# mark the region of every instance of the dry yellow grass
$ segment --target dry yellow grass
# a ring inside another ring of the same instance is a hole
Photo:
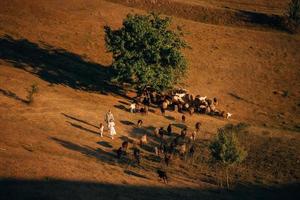
[[[111,56],[105,50],[103,26],[107,24],[116,28],[120,26],[124,17],[130,12],[145,13],[144,11],[105,1],[70,0],[66,1],[42,1],[38,3],[26,0],[13,1],[3,0],[0,7],[0,138],[0,178],[10,178],[12,182],[5,180],[0,183],[1,188],[7,185],[31,197],[32,189],[37,186],[46,199],[48,186],[54,193],[54,197],[68,198],[73,197],[92,199],[102,194],[104,198],[124,199],[151,199],[156,198],[163,199],[174,198],[193,199],[230,198],[259,198],[265,194],[274,197],[270,191],[249,184],[281,185],[299,182],[299,114],[300,40],[299,36],[271,29],[248,29],[243,26],[239,27],[206,24],[174,17],[174,24],[183,25],[188,33],[185,38],[192,48],[183,51],[188,60],[189,70],[183,84],[191,93],[220,98],[221,108],[233,113],[233,118],[228,121],[203,115],[196,115],[187,118],[187,125],[192,128],[197,120],[203,123],[201,139],[211,139],[218,128],[228,123],[246,122],[251,125],[249,131],[245,136],[246,145],[250,152],[249,158],[236,172],[238,182],[247,184],[249,188],[237,186],[236,193],[223,195],[213,192],[217,187],[213,171],[204,167],[194,166],[192,171],[181,161],[170,170],[171,183],[167,186],[157,180],[155,169],[161,165],[151,160],[151,153],[144,151],[143,167],[129,167],[129,172],[125,170],[127,164],[117,162],[114,157],[113,150],[119,147],[122,141],[121,136],[138,139],[142,133],[151,131],[152,127],[166,126],[170,123],[180,123],[180,114],[172,112],[167,113],[174,121],[160,115],[156,109],[147,116],[134,115],[123,109],[129,101],[120,94],[117,89],[106,83],[107,68],[111,63]],[[109,137],[100,138],[97,134],[98,127],[108,109],[112,109],[116,119],[118,138],[112,141]],[[33,104],[29,106],[24,103],[27,94],[26,89],[36,82],[40,88]],[[128,122],[136,123],[141,117],[144,121],[145,129],[137,129]],[[288,91],[287,97],[272,93],[275,91]],[[74,192],[65,193],[52,185],[57,185]],[[283,187],[277,191],[287,193],[292,189]],[[0,189],[0,196],[8,197],[4,189]],[[269,6],[263,1],[259,1],[263,6]],[[16,187],[15,182],[19,181],[20,187]],[[118,198],[110,195],[117,193]],[[234,1],[229,4],[239,5]],[[86,197],[82,193],[90,193]]]

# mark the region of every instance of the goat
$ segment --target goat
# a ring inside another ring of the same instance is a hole
[[[159,169],[157,169],[157,173],[159,178],[163,180],[166,185],[168,182],[168,177],[166,171],[163,171]]]

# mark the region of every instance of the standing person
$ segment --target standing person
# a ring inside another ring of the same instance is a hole
[[[100,136],[103,137],[104,126],[103,123],[100,123],[99,130],[100,128]]]
[[[108,125],[109,127],[109,122],[112,121],[114,121],[114,117],[110,109],[106,114],[105,117],[105,121],[107,125],[108,129],[109,128]]]
[[[116,135],[115,124],[113,120],[111,119],[109,123],[108,124],[108,128],[110,132],[111,139],[114,139],[114,135]]]

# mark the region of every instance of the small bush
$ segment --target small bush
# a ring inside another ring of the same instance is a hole
[[[31,104],[32,103],[34,99],[34,95],[38,92],[38,85],[35,83],[31,85],[29,89],[27,89],[28,94],[27,96],[27,100],[28,104]]]
[[[287,12],[287,16],[288,20],[287,25],[289,30],[293,32],[297,31],[298,28],[300,24],[300,0],[291,0],[288,7]]]
[[[239,125],[235,125],[229,124],[222,128],[218,129],[218,133],[216,137],[211,143],[209,147],[211,154],[213,158],[216,163],[221,165],[225,169],[226,179],[227,188],[229,188],[229,170],[230,166],[234,165],[241,162],[246,158],[247,154],[247,153],[241,146],[236,135],[240,130],[240,129]]]

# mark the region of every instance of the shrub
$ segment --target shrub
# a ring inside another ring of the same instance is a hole
[[[28,94],[27,95],[27,100],[28,104],[31,104],[32,103],[34,99],[34,95],[38,92],[38,85],[35,83],[31,85],[29,89],[27,89]]]
[[[211,143],[209,147],[213,159],[225,169],[226,179],[226,184],[228,189],[229,187],[229,170],[230,166],[234,165],[243,161],[247,155],[247,152],[243,149],[239,143],[237,136],[236,138],[236,133],[240,131],[240,127],[237,126],[239,125],[233,125],[229,124],[231,125],[226,125],[225,127],[218,129],[218,132],[216,137]]]
[[[288,25],[288,29],[293,32],[296,31],[300,24],[300,0],[291,0],[288,7],[287,11]]]
[[[113,61],[112,65],[113,73],[113,79],[111,80],[121,83],[129,83],[138,89],[142,90],[144,87],[149,86],[159,91],[161,91],[172,88],[182,78],[186,71],[186,61],[180,50],[188,46],[182,38],[183,32],[179,26],[176,31],[170,30],[171,19],[167,17],[163,18],[156,14],[152,13],[148,15],[128,14],[123,22],[123,26],[117,30],[113,30],[107,26],[104,27],[106,45],[109,52],[112,52],[113,56]]]

